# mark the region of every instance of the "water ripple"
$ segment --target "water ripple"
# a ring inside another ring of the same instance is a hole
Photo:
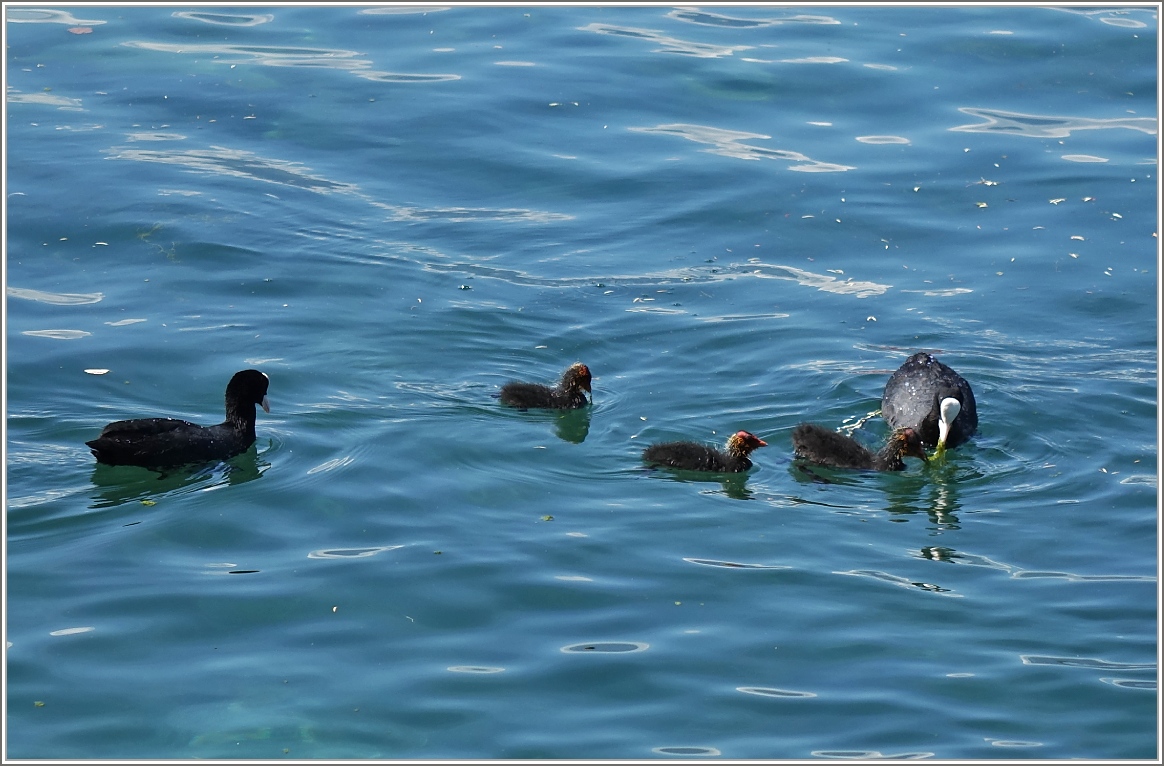
[[[721,752],[717,748],[697,746],[669,746],[652,748],[652,752],[664,755],[681,756],[720,756]]]
[[[386,203],[371,201],[371,205],[390,211],[391,215],[389,220],[411,222],[437,220],[456,222],[483,221],[528,222],[544,223],[554,221],[565,221],[575,219],[572,215],[517,208],[506,208],[500,209],[455,207],[433,208],[421,208],[391,205]]]
[[[626,653],[637,653],[649,649],[649,644],[644,642],[598,642],[596,643],[586,643],[574,644],[562,647],[560,651],[564,653],[611,653],[615,654]]]
[[[959,111],[982,119],[986,122],[949,128],[953,132],[998,133],[1040,138],[1061,138],[1070,136],[1072,131],[1121,128],[1136,130],[1152,135],[1157,135],[1157,119],[1148,117],[1101,119],[1079,117],[1038,115],[982,108],[962,107]]]
[[[68,329],[48,329],[44,330],[29,330],[21,332],[24,335],[66,340],[83,338],[92,334],[88,332],[80,330]]]
[[[356,185],[332,181],[310,174],[300,163],[261,157],[249,151],[229,149],[224,147],[212,146],[206,149],[172,150],[160,150],[114,147],[106,150],[110,159],[159,163],[183,166],[196,172],[217,175],[222,175],[296,187],[323,194],[332,193],[355,193],[359,189]]]
[[[477,277],[499,279],[514,285],[523,286],[569,288],[592,287],[600,283],[604,286],[633,287],[713,283],[746,278],[777,279],[794,281],[801,285],[815,288],[821,291],[863,298],[885,294],[893,285],[849,279],[843,280],[831,275],[821,274],[790,266],[766,263],[753,259],[743,264],[718,265],[713,267],[692,267],[638,275],[622,275],[595,277],[555,278],[538,277],[522,271],[462,262],[442,262],[421,261],[421,265],[426,271],[469,274]],[[729,316],[716,316],[712,321],[733,318]]]
[[[6,292],[8,296],[57,305],[73,305],[92,304],[100,302],[104,297],[104,293],[56,293],[24,288],[19,288],[8,286]]]
[[[1100,678],[1099,681],[1123,688],[1156,691],[1159,683],[1155,680],[1122,679],[1110,678]]]
[[[1088,658],[1029,655],[1019,655],[1024,665],[1055,665],[1093,669],[1114,670],[1137,670],[1154,671],[1158,668],[1156,662],[1146,663],[1132,663],[1114,662],[1100,659]]]
[[[646,40],[660,46],[651,51],[658,53],[670,53],[705,58],[716,58],[730,56],[737,51],[748,50],[754,47],[745,45],[725,46],[683,40],[667,36],[657,30],[617,26],[603,23],[592,23],[584,27],[577,27],[581,31],[587,31],[605,35],[613,35]]]
[[[745,19],[689,8],[671,10],[666,16],[679,21],[706,26],[737,28],[754,28],[767,27],[793,23],[816,25],[839,25],[840,21],[832,17],[802,14],[777,18]]]
[[[789,170],[800,172],[841,172],[857,169],[854,167],[814,160],[806,155],[795,151],[753,146],[739,142],[752,139],[769,140],[771,136],[693,124],[675,123],[646,127],[629,127],[628,131],[652,134],[674,135],[698,143],[707,144],[712,147],[701,151],[742,160],[760,160],[764,159],[798,163],[790,166]]]
[[[248,27],[271,22],[275,19],[273,14],[237,14],[215,13],[192,11],[179,11],[171,13],[173,17],[193,20],[214,25],[242,27]]]
[[[235,66],[253,64],[265,66],[333,69],[349,72],[364,79],[396,83],[439,82],[461,79],[459,74],[428,74],[396,73],[372,70],[372,61],[361,58],[364,54],[350,50],[308,47],[244,45],[223,43],[193,44],[173,44],[134,40],[122,42],[122,46],[151,51],[212,56],[215,63]],[[231,58],[217,58],[224,55]]]
[[[930,752],[909,752],[893,754],[884,754],[879,751],[842,751],[820,750],[810,752],[814,756],[824,758],[851,760],[919,760],[933,757],[936,753]]]
[[[813,698],[818,697],[816,693],[801,691],[786,690],[775,688],[743,686],[745,687],[737,687],[737,691],[753,695],[780,698]]]
[[[7,92],[6,97],[7,103],[20,103],[56,106],[63,110],[78,111],[84,111],[81,99],[62,96],[49,93],[38,93],[26,94],[11,88]]]
[[[1025,570],[1020,567],[991,559],[982,555],[960,552],[950,548],[938,546],[921,548],[920,556],[926,559],[962,565],[995,569],[1008,573],[1012,579],[1061,579],[1073,582],[1157,582],[1156,575],[1082,575],[1068,572]]]
[[[450,10],[450,7],[431,6],[416,7],[402,6],[385,6],[381,7],[360,9],[357,14],[368,15],[398,15],[415,14],[426,15],[429,13],[441,12]]]
[[[911,143],[909,139],[904,137],[892,135],[870,135],[868,136],[860,136],[856,137],[857,142],[876,145],[890,144],[897,145],[907,145]]]
[[[72,26],[93,26],[105,24],[105,20],[84,20],[76,18],[66,11],[41,9],[6,8],[6,21],[10,23],[53,23],[66,24]]]
[[[756,569],[780,570],[791,569],[791,566],[783,565],[772,565],[734,562],[708,559],[684,557],[683,560],[694,564],[706,566],[729,568]]]
[[[1060,7],[1056,8],[1048,7],[1050,9],[1080,15],[1094,19],[1102,23],[1118,27],[1136,29],[1146,28],[1149,24],[1129,17],[1133,13],[1143,13],[1152,21],[1154,27],[1158,17],[1155,6],[1143,8],[1111,8],[1096,10],[1091,10]]]
[[[391,545],[389,546],[321,549],[310,552],[307,557],[313,559],[342,559],[365,558],[377,555],[379,553],[403,548],[403,545]]]
[[[906,578],[875,570],[851,570],[849,571],[836,571],[832,574],[848,575],[871,578],[906,588],[917,589],[945,596],[961,598],[962,596],[946,588],[930,583],[912,581]]]

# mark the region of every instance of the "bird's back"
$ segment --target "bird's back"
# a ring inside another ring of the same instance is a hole
[[[794,430],[792,436],[793,447],[797,455],[820,465],[842,468],[873,468],[873,454],[853,438],[815,424],[801,423]]]
[[[752,465],[747,458],[735,459],[710,447],[692,442],[669,442],[649,446],[643,453],[643,458],[646,462],[686,470],[729,472],[744,470]]]
[[[500,394],[500,401],[508,405],[521,408],[550,408],[555,406],[555,391],[547,386],[541,384],[521,382],[510,382],[501,387]]]
[[[86,443],[99,462],[111,465],[131,465],[151,468],[173,466],[196,462],[228,459],[246,450],[255,440],[246,434],[225,424],[205,427],[184,420],[167,418],[147,418],[113,422],[106,426],[99,437]]]
[[[882,399],[882,415],[891,429],[912,428],[919,433],[924,443],[930,445],[936,444],[938,437],[939,400],[947,396],[954,396],[961,401],[961,412],[954,421],[946,446],[953,447],[967,440],[976,430],[978,421],[974,396],[968,382],[954,370],[925,352],[919,352],[906,360],[887,382]]]

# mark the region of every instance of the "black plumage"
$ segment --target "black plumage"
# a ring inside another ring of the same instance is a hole
[[[977,431],[978,419],[974,395],[968,382],[954,370],[927,353],[921,352],[908,358],[887,382],[882,399],[882,415],[891,429],[910,428],[916,430],[925,446],[934,447],[944,442],[944,447],[953,448],[967,441]]]
[[[899,471],[905,468],[903,456],[917,457],[925,461],[927,457],[917,432],[908,428],[895,431],[880,451],[874,453],[851,437],[816,424],[802,423],[793,428],[792,443],[797,456],[826,467],[888,471]]]
[[[747,431],[741,430],[730,436],[723,451],[699,443],[684,441],[662,443],[649,446],[643,453],[643,459],[647,463],[685,470],[715,472],[741,472],[752,468],[752,463],[748,456],[755,449],[768,444]]]
[[[264,373],[252,369],[238,372],[230,379],[225,392],[226,419],[222,424],[206,427],[179,419],[165,418],[150,418],[116,421],[105,426],[99,437],[86,443],[99,462],[111,465],[127,465],[151,468],[163,468],[198,462],[226,460],[247,450],[255,442],[256,404],[269,413],[267,395],[269,380]]]
[[[500,400],[503,404],[523,409],[539,408],[558,409],[574,409],[582,407],[588,403],[586,394],[591,391],[591,373],[588,367],[581,363],[575,363],[566,370],[558,386],[554,387],[534,383],[518,382],[510,382],[501,387]]]

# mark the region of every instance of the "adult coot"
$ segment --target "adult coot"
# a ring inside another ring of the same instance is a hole
[[[917,431],[924,445],[938,448],[939,453],[947,447],[953,448],[968,440],[976,431],[978,420],[974,396],[969,383],[952,369],[923,351],[912,356],[891,376],[885,387],[882,402],[882,415],[892,429],[911,428]]]
[[[523,409],[538,408],[561,409],[573,409],[583,407],[587,402],[586,392],[591,392],[591,373],[588,367],[581,363],[575,363],[566,370],[559,384],[556,388],[534,383],[514,382],[505,383],[500,392],[500,401],[505,404]]]
[[[817,464],[837,468],[870,469],[882,471],[899,471],[905,468],[903,456],[917,457],[925,461],[927,457],[918,433],[910,428],[900,429],[894,432],[882,449],[874,453],[851,437],[816,424],[802,423],[795,427],[792,434],[792,442],[796,455]]]
[[[151,418],[117,421],[106,426],[97,439],[86,442],[99,462],[111,465],[127,465],[155,468],[171,467],[188,463],[228,459],[247,450],[255,441],[256,404],[270,413],[267,395],[269,380],[265,373],[250,368],[236,373],[228,383],[225,394],[226,419],[222,424],[206,427],[178,419],[164,418]]]
[[[648,463],[686,470],[717,472],[741,472],[753,467],[748,455],[758,447],[768,446],[765,442],[749,432],[741,430],[732,435],[727,441],[725,450],[721,451],[699,443],[682,441],[662,443],[649,446],[643,453],[643,459]]]

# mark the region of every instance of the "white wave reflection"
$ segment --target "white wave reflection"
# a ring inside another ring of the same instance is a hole
[[[153,150],[118,147],[107,149],[110,159],[142,161],[183,166],[197,172],[243,178],[295,187],[323,194],[331,193],[354,194],[358,192],[357,186],[312,175],[300,163],[261,157],[248,151],[213,146],[206,149],[174,150]]]
[[[83,330],[61,329],[49,329],[47,330],[34,330],[24,331],[22,335],[66,340],[83,338],[92,334]]]
[[[1126,28],[1146,28],[1147,24],[1136,19],[1130,18],[1131,13],[1144,13],[1153,22],[1158,21],[1158,15],[1154,7],[1148,8],[1114,8],[1095,10],[1088,10],[1069,8],[1058,7],[1049,9],[1090,17],[1108,25]]]
[[[774,26],[792,23],[824,25],[838,25],[840,21],[832,17],[801,14],[779,18],[746,19],[718,14],[691,8],[683,8],[670,11],[666,16],[683,22],[707,26],[739,28],[754,28]]]
[[[920,293],[928,297],[950,297],[962,294],[972,293],[974,290],[967,288],[946,288],[944,289],[931,289],[925,290],[903,289],[900,292],[907,293]]]
[[[852,170],[856,167],[817,161],[799,152],[751,146],[739,142],[752,139],[769,140],[770,136],[707,126],[677,123],[660,125],[652,127],[629,127],[630,131],[644,133],[674,135],[699,143],[708,144],[713,147],[702,151],[738,159],[751,160],[769,159],[803,164],[792,165],[787,169],[802,172],[838,172]]]
[[[185,140],[187,137],[183,134],[159,132],[139,132],[126,134],[126,140],[131,142],[146,141],[168,141]]]
[[[701,756],[714,757],[722,755],[721,751],[713,747],[695,746],[668,746],[652,748],[652,752],[658,753],[664,755],[697,756]]]
[[[1068,155],[1062,155],[1061,159],[1072,162],[1085,163],[1107,163],[1109,159],[1092,155],[1074,154],[1070,154]]]
[[[1132,663],[1113,661],[1095,658],[1066,657],[1031,655],[1020,655],[1021,662],[1027,665],[1054,665],[1095,669],[1136,670],[1155,671],[1158,665],[1154,662],[1142,663]]]
[[[458,222],[477,221],[542,222],[574,220],[572,215],[517,208],[500,209],[456,207],[426,209],[391,205],[373,201],[372,205],[390,211],[390,221],[417,221],[440,220]]]
[[[258,14],[254,15],[244,14],[237,14],[215,13],[192,11],[179,11],[173,13],[172,17],[194,20],[215,25],[242,27],[248,27],[271,22],[275,19],[273,14]]]
[[[434,262],[426,260],[416,260],[426,271],[467,274],[477,277],[498,279],[520,286],[569,288],[590,287],[599,282],[607,286],[665,286],[675,284],[702,284],[749,278],[789,280],[822,291],[862,298],[885,294],[893,285],[849,279],[841,280],[834,276],[814,273],[795,267],[778,264],[771,264],[752,259],[746,263],[723,266],[679,269],[638,275],[612,275],[554,279],[533,276],[527,272],[464,262]],[[686,313],[682,310],[645,308],[628,310]]]
[[[430,7],[390,6],[369,8],[359,10],[357,14],[370,15],[388,15],[425,14],[451,10],[449,7],[440,7],[436,6]]]
[[[844,58],[827,56],[819,56],[815,57],[805,57],[793,59],[784,59],[778,60],[779,63],[796,64],[827,64],[846,63],[850,60]]]
[[[836,574],[865,577],[889,583],[903,588],[916,589],[949,597],[961,598],[962,596],[946,588],[930,583],[912,581],[906,578],[876,570],[852,570],[832,572]]]
[[[700,320],[706,322],[719,322],[748,321],[762,319],[777,319],[788,318],[790,314],[777,312],[776,313],[758,314],[731,314],[699,317]]]
[[[105,24],[105,20],[86,20],[74,18],[68,11],[40,9],[25,9],[7,8],[6,13],[6,20],[10,23],[52,23],[67,24],[73,26],[93,26]]]
[[[812,692],[788,690],[768,687],[737,687],[737,691],[758,696],[772,697],[777,698],[814,698],[818,695]]]
[[[879,751],[818,750],[809,753],[815,757],[848,760],[919,760],[933,757],[936,753],[930,752],[908,752],[893,754],[884,754]]]
[[[1157,691],[1157,680],[1122,679],[1114,678],[1099,678],[1101,682],[1108,683],[1122,688],[1139,689],[1150,691]]]
[[[46,93],[34,93],[26,94],[9,87],[6,94],[7,103],[18,103],[56,106],[64,110],[83,111],[81,99],[68,97]]]
[[[890,144],[907,145],[911,143],[909,139],[901,136],[885,135],[871,135],[869,136],[859,136],[855,138],[859,142],[869,144]]]
[[[1068,572],[1029,570],[1013,565],[991,559],[985,556],[935,547],[922,549],[921,553],[924,558],[962,565],[982,567],[1004,571],[1014,579],[1060,579],[1072,582],[1157,582],[1155,575],[1122,575],[1100,574],[1084,575]]]
[[[139,49],[182,54],[215,55],[214,63],[236,65],[255,64],[265,66],[336,69],[349,72],[361,78],[376,81],[399,83],[441,82],[460,79],[461,75],[451,74],[396,73],[372,70],[372,62],[360,57],[365,54],[350,50],[304,47],[268,46],[224,44],[197,44],[187,45],[160,43],[145,41],[125,41],[120,45]],[[231,58],[216,58],[224,55]]]
[[[384,546],[355,548],[343,548],[323,549],[310,552],[307,558],[316,559],[342,559],[365,558],[377,555],[378,553],[400,549],[403,545]]]
[[[440,82],[457,80],[461,79],[461,75],[453,74],[417,74],[370,71],[357,71],[352,73],[364,79],[382,82],[407,83]]]
[[[1150,135],[1157,135],[1158,119],[1145,117],[1102,119],[1079,117],[1037,115],[989,109],[962,107],[959,111],[985,120],[986,122],[949,128],[951,132],[999,133],[1041,138],[1061,138],[1070,136],[1072,131],[1122,128],[1141,131]]]
[[[348,456],[341,458],[337,458],[323,463],[308,470],[305,474],[310,475],[322,472],[326,472],[349,465],[354,462],[354,458]]]
[[[77,305],[99,303],[104,297],[103,293],[78,294],[60,293],[53,293],[31,289],[8,286],[6,292],[8,296],[57,305]]]
[[[593,23],[583,27],[578,27],[578,31],[591,31],[599,34],[629,37],[646,40],[662,47],[655,48],[652,52],[681,54],[703,58],[716,58],[730,56],[737,51],[752,49],[753,46],[740,45],[734,46],[723,46],[682,40],[667,36],[658,30],[624,27],[599,23]]]

